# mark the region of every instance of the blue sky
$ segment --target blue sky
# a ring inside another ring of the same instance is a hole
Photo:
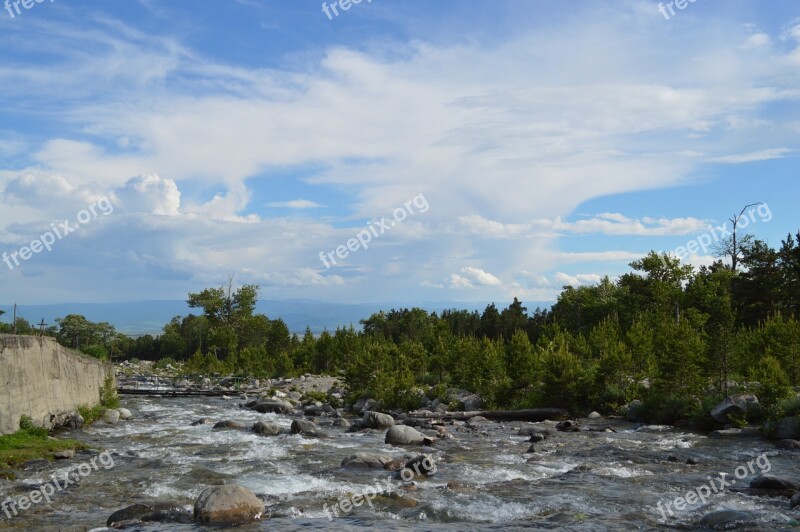
[[[237,281],[257,283],[269,299],[304,298],[346,302],[385,301],[553,301],[564,284],[586,284],[627,271],[627,264],[650,250],[672,250],[708,233],[749,202],[767,202],[748,230],[775,245],[800,229],[797,174],[800,125],[800,7],[795,0],[745,1],[698,0],[666,19],[653,1],[418,0],[365,0],[330,19],[316,0],[45,1],[0,12],[0,222],[0,300],[30,304],[175,299],[234,275]],[[65,219],[77,229],[44,249],[21,252]],[[387,230],[361,245],[352,239],[385,217]],[[712,253],[702,250],[687,257],[695,265],[710,263]],[[405,219],[390,225],[399,210]]]

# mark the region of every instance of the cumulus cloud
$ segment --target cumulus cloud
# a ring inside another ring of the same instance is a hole
[[[181,195],[175,182],[170,179],[163,179],[157,175],[142,175],[129,179],[122,188],[115,190],[115,195],[122,208],[127,211],[160,215],[174,216],[179,213],[181,201]]]

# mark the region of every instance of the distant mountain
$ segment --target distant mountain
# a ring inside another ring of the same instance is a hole
[[[263,300],[258,303],[256,312],[265,314],[272,319],[282,318],[292,332],[302,334],[308,325],[315,334],[327,329],[333,331],[339,326],[353,326],[359,330],[359,321],[381,310],[419,307],[433,312],[451,308],[483,311],[487,302],[455,302],[451,301],[429,302],[389,302],[346,304],[300,299],[288,300]],[[109,322],[121,332],[131,335],[158,334],[166,323],[176,316],[183,316],[191,313],[199,314],[198,309],[190,309],[184,301],[163,300],[157,301],[106,303],[88,303],[37,305],[19,304],[18,313],[32,324],[38,323],[43,319],[48,325],[55,325],[55,319],[70,314],[80,314],[94,322]],[[10,324],[13,307],[8,305],[0,305],[0,310],[7,311],[0,320]],[[530,312],[538,306],[549,307],[549,303],[525,303]],[[511,302],[497,302],[498,308],[502,309]]]

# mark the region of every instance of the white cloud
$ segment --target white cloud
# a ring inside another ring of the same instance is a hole
[[[271,207],[283,208],[296,209],[304,209],[317,208],[322,206],[317,203],[309,200],[300,199],[288,201],[280,202],[272,202],[268,204]]]
[[[457,274],[451,274],[449,281],[449,287],[459,289],[469,288],[473,288],[474,286],[470,280]]]
[[[728,164],[738,164],[762,161],[783,158],[792,153],[794,150],[786,148],[777,148],[775,149],[769,149],[753,152],[717,157],[708,160],[712,162]]]
[[[465,267],[460,272],[478,284],[484,286],[500,286],[502,283],[497,277],[481,269],[472,267]]]
[[[556,281],[565,286],[570,286],[575,287],[587,285],[597,284],[601,282],[603,277],[597,274],[580,274],[572,276],[562,272],[558,272],[555,276]]]

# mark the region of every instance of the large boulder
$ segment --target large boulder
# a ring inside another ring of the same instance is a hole
[[[391,458],[383,455],[368,453],[356,453],[343,459],[340,466],[345,468],[366,469],[382,469],[387,463],[391,462]]]
[[[308,420],[301,419],[297,419],[292,421],[290,430],[291,434],[300,434],[306,436],[319,436],[319,429],[316,424]]]
[[[265,506],[263,501],[250,491],[240,486],[234,485],[225,485],[206,489],[198,497],[194,506],[194,519],[198,524],[229,525],[248,523],[260,518],[264,512]]]
[[[423,434],[412,427],[405,425],[393,425],[387,432],[385,439],[385,443],[395,445],[430,445],[433,443],[433,439]]]
[[[391,415],[370,411],[366,411],[363,416],[363,427],[373,429],[386,429],[395,425],[395,420]]]
[[[732,422],[737,418],[743,418],[757,413],[760,409],[760,405],[757,397],[752,394],[737,394],[726,398],[725,400],[713,408],[711,412],[711,417],[719,423],[727,424]]]
[[[193,519],[192,513],[181,505],[171,502],[155,502],[147,504],[135,504],[114,512],[107,520],[107,526],[112,528],[145,522],[178,523],[191,523]]]
[[[275,423],[267,421],[260,421],[255,423],[252,427],[252,431],[257,434],[263,436],[275,436],[280,435],[282,431],[280,427]]]
[[[289,414],[294,413],[295,409],[291,403],[278,399],[272,400],[264,400],[255,405],[254,409],[260,413],[266,413]]]

